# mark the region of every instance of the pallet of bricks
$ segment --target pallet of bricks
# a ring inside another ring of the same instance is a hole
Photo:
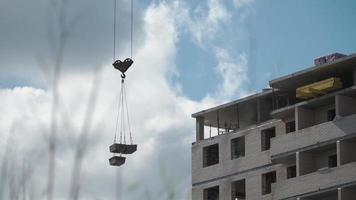
[[[330,62],[334,61],[338,59],[346,56],[346,55],[338,53],[334,53],[326,56],[324,56],[314,59],[314,64],[316,65],[320,65]]]

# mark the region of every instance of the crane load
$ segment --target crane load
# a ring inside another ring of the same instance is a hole
[[[113,157],[109,159],[109,164],[115,166],[119,166],[125,163],[126,158],[121,155],[124,154],[130,154],[134,153],[137,149],[137,145],[133,143],[131,129],[130,124],[129,113],[127,103],[125,83],[125,79],[126,77],[125,73],[128,69],[133,63],[133,59],[128,58],[124,61],[116,60],[113,64],[114,68],[121,72],[121,88],[119,98],[118,113],[117,111],[116,126],[115,130],[114,143],[109,147],[110,153],[114,153]],[[129,135],[129,142],[127,141],[126,136],[127,130]],[[117,136],[118,131],[120,135],[119,141],[117,141]],[[117,157],[115,154],[121,154]]]
[[[115,166],[120,166],[125,163],[126,158],[121,156],[114,156],[110,158],[109,161],[110,165]]]
[[[133,143],[128,109],[125,84],[126,72],[132,65],[134,61],[132,59],[132,49],[133,37],[132,39],[133,31],[133,0],[131,0],[131,57],[126,59],[122,61],[116,59],[116,0],[115,0],[114,11],[114,55],[113,59],[114,61],[112,65],[116,69],[121,72],[121,87],[119,95],[118,111],[117,112],[115,132],[114,140],[113,144],[109,147],[109,151],[114,154],[109,160],[109,164],[113,166],[120,166],[125,163],[126,159],[122,154],[130,154],[134,153],[137,149],[137,145]],[[120,137],[117,142],[117,136],[118,132]],[[127,140],[126,136],[130,137]]]

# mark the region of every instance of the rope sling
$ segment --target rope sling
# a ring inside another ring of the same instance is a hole
[[[137,149],[137,145],[133,143],[128,109],[126,93],[125,80],[126,76],[125,73],[130,67],[133,63],[132,57],[133,35],[133,0],[131,0],[131,12],[130,41],[131,47],[130,51],[131,55],[130,58],[126,58],[124,61],[116,60],[116,26],[117,0],[114,0],[114,34],[113,32],[114,40],[114,53],[113,60],[114,60],[113,64],[114,68],[121,72],[121,86],[119,95],[118,106],[118,110],[116,120],[114,140],[113,144],[109,148],[110,152],[114,154],[109,160],[110,165],[115,166],[120,166],[124,164],[126,159],[122,154],[130,154],[134,153]],[[126,134],[127,130],[129,134],[129,144],[126,139]],[[117,144],[117,133],[120,132],[120,138]]]

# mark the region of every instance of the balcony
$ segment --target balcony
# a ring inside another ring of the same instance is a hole
[[[354,183],[356,180],[356,176],[350,176],[350,174],[356,174],[356,162],[352,162],[335,168],[330,168],[327,170],[322,171],[318,171],[304,175],[282,181],[272,184],[273,195],[273,199],[283,199],[292,198],[303,197],[307,194],[317,193],[321,191],[329,191],[337,188],[343,185]]]
[[[271,139],[271,147],[270,151],[272,159],[289,155],[289,154],[293,154],[297,151],[307,148],[311,148],[316,145],[316,146],[329,141],[336,142],[332,140],[340,139],[349,135],[356,133],[356,126],[354,126],[356,119],[356,113],[345,117],[343,117],[338,120],[331,121],[320,124],[313,126],[291,133],[279,136]]]

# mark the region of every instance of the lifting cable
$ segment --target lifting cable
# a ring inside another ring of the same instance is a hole
[[[119,97],[118,114],[117,112],[116,126],[115,131],[114,142],[116,142],[116,138],[117,136],[119,119],[121,120],[120,123],[121,128],[120,129],[120,141],[121,145],[122,143],[126,144],[126,136],[125,131],[126,133],[125,127],[126,123],[125,122],[125,118],[126,116],[131,145],[133,143],[132,138],[130,123],[128,107],[127,105],[126,90],[124,82],[125,77],[126,77],[125,73],[126,69],[123,71],[119,69],[122,73],[121,78],[122,78],[121,83],[121,87]],[[133,22],[134,18],[133,7],[133,0],[131,0],[130,3],[130,7],[131,11],[130,16],[130,58],[132,61],[133,53]],[[115,64],[116,62],[116,39],[117,17],[117,0],[114,0],[114,24],[113,37],[114,41],[113,54],[113,60]],[[123,141],[122,140],[122,136],[124,137],[124,141]],[[125,111],[125,107],[126,109],[126,114]]]
[[[126,92],[126,88],[125,86],[123,87],[124,93],[124,100],[126,108],[127,119],[128,127],[129,134],[130,138],[128,139],[130,139],[130,143],[133,144],[132,136],[131,131],[131,127],[130,123],[129,112],[127,104]]]
[[[116,15],[117,11],[116,10],[117,0],[114,0],[114,20],[113,20],[114,22],[113,27],[114,25],[113,36],[113,41],[114,39],[113,46],[113,62],[115,62],[116,58],[116,17],[117,19]]]
[[[137,149],[137,145],[133,144],[133,142],[130,123],[128,106],[126,94],[125,80],[126,76],[125,73],[133,63],[132,56],[133,58],[133,0],[131,0],[130,35],[130,58],[126,58],[124,61],[116,60],[116,43],[117,11],[117,0],[114,0],[114,26],[113,37],[114,41],[113,60],[113,67],[121,72],[121,85],[118,102],[118,109],[117,111],[116,122],[114,140],[114,144],[110,146],[110,152],[114,153],[113,157],[109,159],[111,165],[115,166],[119,166],[125,163],[125,157],[122,157],[122,154],[130,154],[134,153]],[[119,143],[117,143],[117,135],[120,130],[120,136]],[[126,134],[127,130],[129,133],[129,142],[127,142]],[[115,152],[121,155],[119,156],[115,156]]]
[[[133,5],[133,0],[129,1],[131,2],[131,16],[130,31],[130,40],[131,38],[130,45],[130,52],[131,50],[130,54],[131,52],[130,56],[132,56],[129,58],[133,59],[133,23],[134,19],[133,16],[134,18],[133,13],[134,15],[133,10],[134,12]]]
[[[118,103],[118,110],[116,118],[116,122],[114,139],[114,143],[116,143],[117,139],[117,135],[119,126],[119,122],[120,124],[120,141],[119,139],[120,144],[126,144],[126,124],[128,127],[129,134],[130,140],[130,144],[133,144],[132,138],[130,121],[129,116],[129,112],[127,103],[126,92],[125,86],[123,80],[122,82],[121,89],[120,91]]]
[[[130,1],[131,6],[130,23],[130,59],[133,59],[133,40],[134,22],[134,13],[133,4],[133,0]],[[113,62],[117,61],[116,60],[116,36],[117,18],[117,0],[114,0],[114,18],[113,27],[114,25],[113,36],[114,41],[113,48]]]

